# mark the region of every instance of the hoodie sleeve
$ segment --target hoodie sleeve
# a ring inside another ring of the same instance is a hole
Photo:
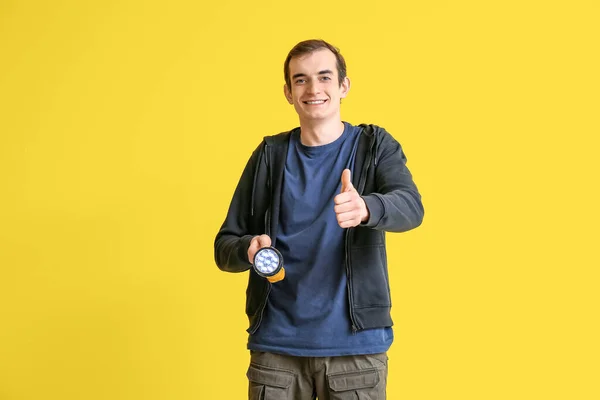
[[[255,173],[260,160],[259,156],[262,151],[262,143],[253,152],[244,169],[234,193],[225,219],[215,238],[214,245],[214,259],[219,269],[229,272],[242,272],[251,268],[247,253],[251,239],[255,236],[251,231],[252,203],[254,180]]]
[[[369,219],[360,226],[393,232],[404,232],[418,227],[422,222],[424,214],[424,209],[421,201],[421,197],[413,180],[410,172],[406,165],[407,160],[401,146],[389,133],[384,131],[379,139],[381,142],[376,153],[375,170],[376,190],[372,193],[362,196],[369,210]]]

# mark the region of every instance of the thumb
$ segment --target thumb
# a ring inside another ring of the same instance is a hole
[[[341,177],[341,193],[346,192],[351,190],[354,189],[354,188],[351,182],[351,173],[349,169],[344,169],[344,170]]]
[[[255,255],[261,248],[271,246],[271,238],[267,235],[263,234],[263,235],[253,237],[250,243],[247,253],[248,259],[251,264],[253,264]]]
[[[259,249],[262,248],[271,246],[271,240],[269,236],[264,234],[262,235],[260,235],[257,239],[259,245]]]

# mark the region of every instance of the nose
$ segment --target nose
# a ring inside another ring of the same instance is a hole
[[[320,89],[319,84],[317,81],[312,81],[312,82],[308,84],[308,93],[311,94],[316,94],[320,93]]]

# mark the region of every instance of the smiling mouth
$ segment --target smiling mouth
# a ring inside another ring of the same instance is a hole
[[[323,104],[328,100],[314,100],[312,101],[303,101],[304,104],[311,105],[318,105]]]

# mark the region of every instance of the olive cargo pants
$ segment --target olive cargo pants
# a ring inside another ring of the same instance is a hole
[[[250,351],[250,363],[247,373],[249,384],[248,400],[313,400],[317,398],[321,400],[384,400],[386,396],[388,361],[387,353],[332,357],[299,357],[282,355],[266,352]]]

